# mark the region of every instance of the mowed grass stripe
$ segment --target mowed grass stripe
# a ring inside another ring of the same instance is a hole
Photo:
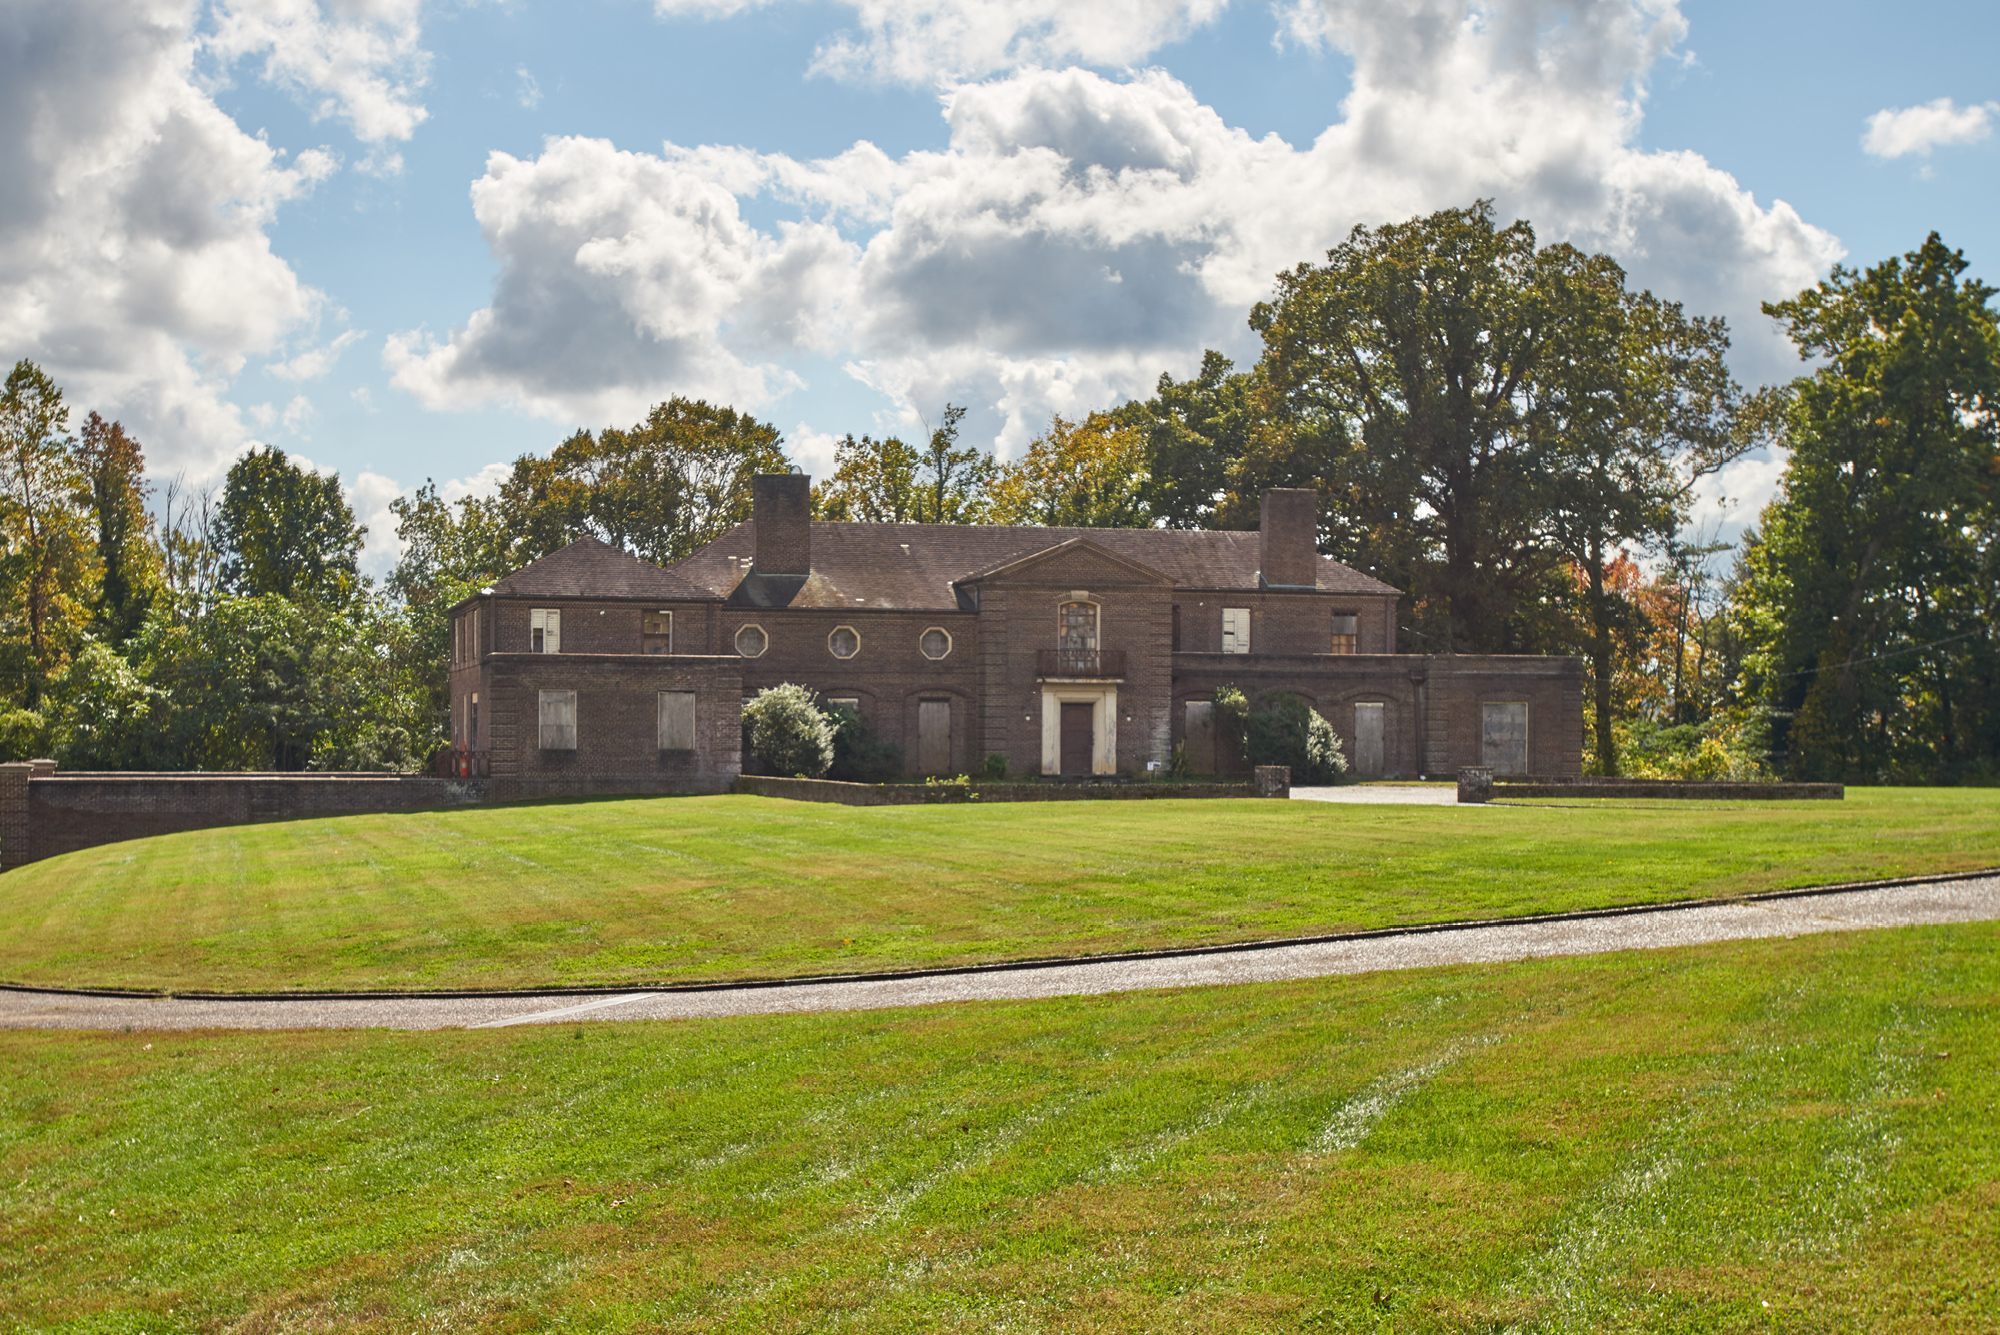
[[[1257,986],[854,1014],[438,1033],[0,1034],[0,1327],[42,1330],[332,1329],[870,1331],[1720,1330],[1910,1331],[1994,1329],[2000,1309],[1991,1249],[1999,1213],[2000,925],[1974,924]]]
[[[1222,801],[1093,802],[858,809],[740,797],[582,802],[342,818],[196,832],[88,850],[10,872],[0,884],[0,979],[42,984],[250,990],[630,984],[908,968],[1165,947],[1610,906],[2000,865],[2000,790],[1853,789],[1845,803],[1590,803],[1469,808]]]

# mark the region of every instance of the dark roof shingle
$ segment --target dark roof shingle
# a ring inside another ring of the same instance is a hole
[[[1258,531],[1206,531],[816,522],[811,525],[811,578],[787,593],[783,605],[802,607],[862,606],[916,610],[953,610],[959,606],[954,585],[1073,539],[1084,539],[1127,561],[1158,571],[1179,588],[1256,590],[1261,543]],[[745,521],[669,570],[709,598],[730,598],[748,572],[754,550],[754,525]],[[1321,558],[1317,586],[1323,592],[1382,595],[1399,592],[1391,586],[1330,559]],[[769,595],[760,591],[756,601],[768,605]]]
[[[678,573],[681,567],[663,568],[593,537],[583,537],[495,583],[496,595],[577,599],[603,598],[664,599],[696,599],[710,596],[706,589]]]

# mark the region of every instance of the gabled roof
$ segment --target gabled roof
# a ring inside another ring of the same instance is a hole
[[[811,578],[795,588],[738,592],[754,554],[754,525],[745,521],[667,571],[699,591],[689,596],[795,607],[858,607],[948,611],[960,609],[958,589],[1064,544],[1080,540],[1131,565],[1156,572],[1176,588],[1257,591],[1261,535],[1256,531],[1201,531],[826,522],[811,523]],[[1399,590],[1328,558],[1320,559],[1317,586],[1323,592],[1381,596],[1398,594]]]
[[[1040,567],[1072,555],[1092,556],[1107,562],[1124,576],[1148,583],[1171,584],[1171,580],[1160,571],[1112,551],[1092,538],[1079,536],[1067,539],[1022,557],[1010,558],[984,570],[970,572],[955,582],[959,584],[1024,577]]]
[[[496,582],[493,590],[498,596],[580,599],[688,599],[709,596],[707,591],[673,570],[662,568],[588,535]]]

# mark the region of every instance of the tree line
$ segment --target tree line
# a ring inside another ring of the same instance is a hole
[[[1249,315],[1262,354],[1244,369],[1212,350],[1187,380],[1162,374],[1151,396],[1054,421],[1007,463],[959,439],[964,410],[950,405],[917,439],[847,435],[812,497],[819,518],[879,522],[1252,528],[1266,487],[1310,487],[1321,494],[1320,550],[1409,592],[1398,647],[1407,652],[1580,654],[1590,665],[1586,766],[1599,772],[1973,782],[2000,778],[2000,688],[1991,627],[2000,591],[1994,508],[2000,465],[1993,400],[2000,345],[1989,289],[1934,234],[1916,251],[1768,306],[1808,364],[1792,383],[1747,391],[1729,375],[1727,325],[1631,287],[1617,263],[1498,221],[1486,202],[1352,233],[1320,263],[1297,265]],[[778,430],[732,409],[675,397],[629,428],[577,431],[545,455],[522,455],[494,494],[447,503],[431,483],[393,504],[404,553],[380,587],[357,574],[362,532],[333,480],[262,447],[237,459],[218,493],[148,490],[139,443],[92,413],[73,436],[58,387],[24,361],[0,401],[5,695],[0,742],[9,755],[52,754],[70,768],[415,767],[447,731],[445,610],[465,595],[587,533],[660,563],[678,560],[748,516],[751,477],[791,466]],[[1688,532],[1698,486],[1748,451],[1771,444],[1787,451],[1782,487],[1734,556]]]

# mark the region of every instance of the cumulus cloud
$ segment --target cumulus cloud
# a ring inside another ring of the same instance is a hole
[[[265,372],[281,380],[300,382],[321,378],[330,373],[346,349],[366,336],[366,331],[352,330],[342,333],[329,343],[306,350],[285,361],[270,363],[265,366]]]
[[[38,361],[65,385],[71,402],[122,418],[146,446],[154,466],[206,474],[243,443],[247,429],[225,392],[247,357],[273,349],[290,329],[312,320],[323,300],[272,252],[265,232],[280,205],[303,196],[336,168],[332,153],[315,149],[289,156],[244,132],[220,111],[195,80],[194,6],[184,0],[17,0],[0,36],[0,268],[0,349]]]
[[[1213,20],[1226,9],[1228,0],[1019,0],[839,0],[855,14],[860,31],[838,35],[816,50],[813,71],[838,78],[893,81],[923,85],[950,83],[1008,69],[1078,62],[1095,66],[1129,66]],[[770,5],[776,0],[654,0],[661,16],[724,17]]]
[[[357,518],[368,530],[358,565],[363,574],[379,579],[386,577],[399,560],[407,545],[397,534],[398,521],[390,505],[397,498],[412,495],[414,490],[384,475],[364,469],[351,484],[344,484],[345,497]],[[495,462],[469,476],[445,481],[436,487],[443,501],[453,504],[468,497],[488,498],[496,493],[511,471],[511,465]]]
[[[629,418],[675,391],[746,403],[764,403],[796,380],[756,350],[811,346],[822,336],[817,325],[839,304],[859,250],[825,223],[787,223],[770,235],[742,221],[735,194],[674,158],[619,151],[603,140],[552,138],[539,158],[527,161],[496,151],[472,191],[474,211],[501,270],[493,303],[440,343],[415,332],[390,337],[384,355],[396,383],[431,408],[460,407],[498,399],[556,420]]]
[[[225,64],[261,57],[263,78],[300,96],[316,119],[337,117],[346,121],[357,138],[369,143],[408,139],[429,113],[416,99],[427,77],[430,57],[420,44],[419,0],[255,0],[217,0],[212,29],[202,40],[207,52]]]
[[[1754,378],[1791,373],[1794,363],[1757,308],[1813,282],[1842,251],[1783,202],[1762,203],[1697,155],[1636,148],[1647,73],[1675,52],[1686,26],[1670,0],[1328,1],[1283,10],[1287,38],[1347,52],[1355,70],[1341,119],[1306,146],[1250,137],[1161,70],[1111,78],[1082,69],[1027,69],[945,93],[948,146],[892,159],[866,143],[819,162],[714,146],[634,154],[593,140],[551,139],[535,160],[495,154],[473,192],[475,208],[501,269],[494,302],[439,342],[407,333],[389,344],[396,381],[433,407],[511,400],[557,420],[617,420],[669,392],[703,393],[763,409],[794,383],[777,369],[791,353],[831,356],[901,405],[934,412],[946,398],[993,408],[1003,452],[1026,442],[1055,411],[1076,412],[1148,389],[1161,370],[1190,371],[1204,345],[1251,352],[1243,317],[1281,269],[1320,256],[1351,229],[1492,197],[1503,218],[1530,217],[1544,241],[1564,239],[1618,256],[1638,282],[1734,324],[1740,371]],[[744,222],[737,201],[758,193],[795,207],[800,219],[763,231]]]
[[[1992,115],[2000,109],[2000,104],[1987,103],[1958,108],[1950,98],[1941,98],[1915,107],[1881,110],[1869,117],[1861,143],[1866,153],[1885,160],[1912,155],[1927,157],[1935,147],[1981,142],[1990,136]]]

